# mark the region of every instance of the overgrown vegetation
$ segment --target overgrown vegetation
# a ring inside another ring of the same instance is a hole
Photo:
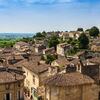
[[[29,43],[34,43],[34,42],[33,38],[28,38],[30,37],[26,38],[22,37],[24,38],[14,39],[0,39],[0,46],[1,48],[8,47],[13,47],[13,45],[17,42],[22,41],[27,43],[31,42]]]
[[[90,36],[95,37],[97,37],[98,36],[100,32],[98,28],[94,26],[95,27],[92,27],[89,31]]]
[[[47,54],[49,55],[44,55],[46,56],[42,55],[41,57],[41,61],[42,60],[46,61],[47,64],[51,64],[51,62],[57,59],[57,55]]]
[[[89,40],[85,33],[82,33],[78,39],[79,43],[79,49],[87,49],[89,45]]]
[[[0,47],[4,48],[5,47],[11,47],[18,41],[20,40],[18,39],[14,40],[16,39],[0,39]]]
[[[56,49],[57,44],[59,44],[59,37],[55,36],[57,35],[52,35],[48,40],[48,47],[54,47]]]

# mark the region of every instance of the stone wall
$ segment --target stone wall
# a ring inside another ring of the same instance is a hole
[[[93,95],[94,91],[92,89],[93,86],[91,85],[83,85],[85,86],[80,85],[82,86],[78,86],[66,87],[49,87],[48,91],[46,88],[46,95],[48,99],[45,98],[45,100],[98,100],[97,97],[99,96],[95,95],[96,96]],[[98,92],[94,93],[97,94],[97,93]]]
[[[22,80],[19,84],[19,82],[6,84],[0,84],[0,100],[4,100],[5,96],[6,93],[10,93],[11,97],[12,100],[18,100],[18,92],[20,92],[20,100],[23,100],[24,96],[23,87],[24,87],[24,83]]]

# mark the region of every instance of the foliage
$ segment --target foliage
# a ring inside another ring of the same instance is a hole
[[[67,55],[70,56],[71,56],[77,53],[78,52],[78,48],[77,47],[73,47],[73,48],[69,50],[65,53],[66,57]]]
[[[69,38],[68,40],[67,38],[67,43],[73,45],[71,46],[76,46],[76,48],[78,44],[78,40],[77,39]]]
[[[59,43],[63,43],[66,42],[65,39],[64,41],[62,37],[59,38]]]
[[[45,38],[47,34],[45,31],[44,32],[43,30],[42,34]]]
[[[26,37],[28,38],[24,38],[24,36],[21,40],[21,41],[26,42],[27,42],[27,43],[32,41],[32,38]]]
[[[50,47],[54,47],[56,49],[57,44],[59,44],[59,40],[57,36],[56,35],[52,35],[48,40],[48,46]]]
[[[48,64],[49,64],[53,61],[57,59],[57,56],[55,55],[51,55],[49,54],[45,57],[47,57],[46,62]]]
[[[42,54],[41,56],[41,60],[45,60],[45,58]]]
[[[44,30],[43,32],[39,32],[35,34],[37,35],[33,36],[33,38],[41,38],[46,37],[46,33],[47,34]]]
[[[42,37],[44,36],[40,33],[42,32],[37,32],[39,33],[36,33],[35,37]]]
[[[73,40],[73,38],[69,38],[67,41],[68,45],[69,43],[70,45]]]
[[[13,45],[19,40],[9,39],[0,39],[0,47],[4,48],[5,47],[13,47]]]
[[[77,47],[79,43],[80,42],[76,39],[73,39],[71,43],[71,44],[73,47]]]
[[[78,28],[77,31],[84,31],[83,28]]]
[[[79,47],[80,49],[84,49],[88,48],[89,40],[87,36],[83,33],[82,33],[78,39],[79,43]]]
[[[31,42],[32,40],[32,38],[21,38],[23,39],[17,38],[19,39],[0,39],[0,47],[4,48],[5,47],[13,47],[13,45],[17,42],[21,41],[26,42]]]
[[[99,29],[98,28],[94,26],[95,27],[92,27],[89,31],[90,36],[97,37],[99,34]]]

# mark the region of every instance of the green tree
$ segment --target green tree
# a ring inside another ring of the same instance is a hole
[[[16,42],[18,40],[8,39],[0,39],[0,47],[4,48],[5,47],[13,47],[13,46]]]
[[[45,31],[44,32],[43,30],[42,34],[45,38],[47,34]]]
[[[73,40],[73,38],[69,38],[67,41],[68,45],[69,43],[70,45]]]
[[[36,33],[36,35],[32,37],[44,37],[44,36],[41,32],[37,32],[39,33]]]
[[[73,47],[73,48],[69,50],[66,52],[65,53],[66,57],[68,56],[66,55],[71,56],[77,53],[78,49],[75,47]]]
[[[28,37],[27,38],[23,37],[20,41],[26,42],[27,43],[32,41],[32,38]]]
[[[47,64],[51,64],[51,62],[57,59],[56,55],[52,55],[48,54],[47,57],[46,62]]]
[[[87,36],[83,33],[82,33],[78,39],[79,43],[79,47],[80,49],[84,49],[88,48],[89,40]]]
[[[84,31],[83,28],[78,28],[77,31]]]
[[[57,44],[59,44],[59,40],[57,36],[56,35],[52,35],[48,40],[48,46],[50,47],[54,47],[56,49]]]
[[[90,36],[97,37],[99,34],[99,29],[98,28],[94,26],[95,27],[92,27],[89,31]]]

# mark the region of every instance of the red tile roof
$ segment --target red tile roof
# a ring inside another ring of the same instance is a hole
[[[91,79],[91,78],[87,76],[77,72],[72,72],[74,73],[59,74],[57,74],[45,80],[44,83],[45,85],[54,86],[72,86],[79,85],[90,84],[94,83],[93,79]]]
[[[16,69],[4,67],[0,67],[0,84],[9,83],[17,82],[25,79],[25,76],[24,76],[22,71]]]

